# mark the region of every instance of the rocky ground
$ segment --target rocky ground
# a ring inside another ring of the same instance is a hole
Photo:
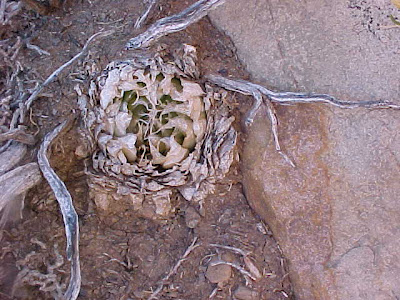
[[[276,106],[282,147],[297,167],[290,167],[275,150],[265,107],[260,110],[253,125],[246,128],[241,120],[251,104],[251,98],[233,93],[228,102],[236,119],[235,127],[239,132],[239,158],[224,181],[220,182],[215,193],[207,198],[203,213],[198,206],[178,198],[174,215],[164,220],[151,220],[122,205],[109,212],[101,211],[90,198],[84,172],[84,156],[78,149],[83,142],[79,137],[78,123],[52,148],[51,163],[71,192],[80,218],[81,238],[82,290],[79,299],[146,299],[162,284],[160,299],[381,299],[398,299],[400,213],[398,204],[400,160],[399,111],[391,110],[341,109],[318,104]],[[390,100],[398,104],[399,86],[398,82],[400,29],[393,24],[388,15],[400,16],[400,12],[389,1],[355,0],[333,2],[329,1],[228,0],[208,17],[180,32],[161,39],[167,49],[173,49],[186,42],[198,48],[201,75],[216,74],[250,80],[279,91],[327,93],[344,100]],[[96,43],[85,58],[68,70],[46,89],[34,104],[25,125],[36,135],[37,143],[31,146],[24,162],[35,161],[37,149],[43,136],[68,116],[77,112],[76,94],[73,88],[83,67],[92,61],[102,68],[110,61],[129,57],[133,53],[123,50],[126,41],[160,18],[180,11],[195,1],[159,0],[142,29],[135,31],[133,25],[146,8],[142,1],[69,1],[61,7],[59,1],[49,1],[53,6],[38,6],[36,1],[24,0],[25,7],[1,28],[2,70],[4,78],[19,67],[19,84],[11,88],[27,92],[80,50],[88,37],[102,29],[114,29],[117,33]],[[70,269],[64,254],[65,240],[62,219],[54,197],[45,181],[28,193],[22,220],[4,230],[0,256],[0,296],[5,299],[48,299],[65,287]],[[11,297],[14,281],[21,270],[40,277],[39,282],[26,278]],[[49,54],[27,47],[28,43],[38,46]],[[231,264],[214,265],[218,259]],[[3,79],[2,98],[7,87]],[[179,267],[168,275],[179,262]]]
[[[51,149],[51,163],[71,193],[79,218],[81,235],[80,246],[80,258],[82,270],[82,286],[79,299],[146,299],[161,285],[158,299],[287,299],[293,297],[290,280],[282,254],[267,225],[250,208],[243,193],[241,161],[237,162],[223,182],[219,182],[216,192],[205,200],[204,210],[200,211],[198,206],[178,198],[174,214],[170,218],[162,220],[150,220],[132,210],[129,206],[119,207],[109,212],[101,211],[90,198],[84,173],[85,155],[78,149],[82,142],[77,123]],[[90,49],[89,54],[59,76],[56,81],[47,87],[33,105],[25,124],[29,132],[35,134],[37,142],[30,147],[24,162],[36,161],[36,153],[44,135],[69,116],[77,113],[77,96],[73,87],[80,80],[77,76],[88,63],[96,63],[100,69],[113,60],[131,57],[131,53],[122,49],[127,40],[160,18],[180,11],[195,1],[158,1],[142,29],[135,31],[133,26],[146,7],[142,1],[93,1],[68,1],[62,5],[60,1],[24,1],[24,6],[1,30],[1,46],[7,56],[2,57],[1,71],[5,78],[17,69],[20,85],[9,87],[3,80],[1,93],[6,93],[8,88],[18,89],[27,93],[57,68],[79,52],[88,38],[102,29],[114,29],[116,33],[96,43]],[[48,299],[59,297],[69,279],[69,264],[65,256],[65,238],[62,217],[51,189],[44,180],[30,191],[26,199],[22,220],[16,219],[3,231],[0,249],[0,299]],[[248,78],[248,74],[236,57],[236,50],[229,38],[218,30],[206,18],[188,29],[164,38],[159,42],[173,49],[185,42],[197,47],[202,75],[210,73]],[[249,98],[238,95],[230,98],[230,105],[237,120],[235,125],[240,133],[238,147],[241,155],[247,134],[243,133],[241,118],[251,103]],[[231,264],[213,265],[217,260],[223,260]],[[36,45],[45,52],[26,45]]]
[[[400,218],[399,201],[400,187],[398,183],[400,167],[399,111],[354,109],[346,110],[315,104],[278,107],[279,131],[284,149],[297,164],[296,170],[288,166],[274,150],[268,121],[261,113],[251,129],[243,157],[245,194],[251,204],[270,226],[287,259],[296,294],[299,299],[398,299],[400,295],[398,280],[400,273],[399,230]],[[239,0],[225,5],[211,14],[211,21],[231,37],[237,49],[238,56],[251,74],[252,80],[280,91],[327,93],[344,100],[389,100],[399,103],[399,59],[400,28],[394,26],[389,16],[399,17],[399,10],[388,1],[351,0],[347,1],[249,1]]]

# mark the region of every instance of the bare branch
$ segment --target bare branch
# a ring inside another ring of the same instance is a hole
[[[97,38],[101,38],[109,35],[115,32],[116,31],[111,30],[110,31],[100,32],[97,33],[91,36],[87,41],[82,49],[82,51],[77,54],[71,59],[67,62],[54,71],[42,84],[38,86],[27,100],[25,104],[25,108],[27,111],[30,107],[32,103],[38,96],[45,86],[54,81],[59,75],[63,70],[72,64],[82,56],[85,54],[89,47],[92,42]]]
[[[156,4],[157,0],[149,0],[150,4],[149,2],[147,9],[146,10],[141,17],[139,17],[134,26],[135,29],[137,29],[141,27],[144,21],[145,21],[154,5]]]
[[[217,248],[219,248],[232,251],[241,255],[244,257],[250,255],[250,252],[245,251],[239,248],[228,246],[217,244],[210,244],[210,246]]]
[[[35,45],[31,44],[28,42],[27,41],[26,46],[28,49],[36,51],[40,56],[45,55],[50,56],[50,53],[46,51]]]
[[[71,262],[71,276],[69,285],[66,292],[65,291],[64,299],[69,300],[75,300],[78,296],[80,290],[81,282],[79,255],[79,231],[78,216],[73,205],[72,198],[65,185],[51,167],[47,155],[48,150],[51,144],[58,135],[69,126],[72,120],[67,120],[57,127],[51,132],[46,135],[38,153],[38,163],[43,175],[48,182],[54,193],[59,204],[61,212],[62,213],[65,227],[67,242],[67,257]]]
[[[183,11],[175,15],[164,18],[159,20],[152,25],[143,33],[129,40],[125,47],[128,49],[137,49],[147,47],[153,42],[164,36],[184,29],[190,25],[198,21],[209,13],[213,9],[226,1],[224,0],[200,0],[195,3]]]

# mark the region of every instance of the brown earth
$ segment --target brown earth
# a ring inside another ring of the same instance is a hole
[[[117,208],[118,213],[100,213],[89,196],[84,171],[85,160],[74,153],[82,142],[76,121],[75,126],[55,143],[51,155],[51,164],[71,192],[80,222],[80,251],[82,274],[82,287],[79,299],[147,299],[158,286],[162,279],[179,260],[194,238],[198,238],[198,247],[193,250],[177,271],[168,281],[159,295],[159,299],[207,299],[218,286],[214,299],[285,299],[293,297],[290,283],[280,249],[268,229],[249,207],[242,191],[242,178],[237,163],[224,181],[220,182],[215,193],[207,198],[201,217],[198,213],[200,207],[176,198],[176,213],[169,219],[157,221],[146,219],[126,207]],[[54,70],[80,51],[86,40],[93,34],[103,29],[116,29],[117,33],[95,44],[87,57],[63,74],[45,90],[43,95],[34,103],[30,117],[26,124],[32,132],[37,132],[38,141],[48,132],[71,114],[77,114],[76,94],[73,89],[77,81],[88,78],[77,78],[86,62],[94,61],[102,70],[108,62],[116,59],[129,58],[131,54],[123,49],[124,43],[138,33],[133,30],[134,23],[145,7],[141,1],[93,1],[70,1],[60,8],[53,7],[44,11],[37,8],[45,16],[26,8],[15,17],[10,27],[2,31],[2,38],[12,42],[19,36],[47,51],[50,55],[41,56],[36,52],[22,47],[17,59],[23,67],[24,77],[42,81]],[[23,269],[40,272],[50,278],[53,272],[57,282],[65,284],[69,277],[69,265],[65,256],[65,238],[62,218],[55,198],[48,185],[44,181],[30,192],[25,202],[22,221],[15,222],[6,230],[0,248],[0,299],[52,299],[51,293],[39,290],[39,285],[31,282],[17,288],[13,297],[12,287],[19,271]],[[184,42],[193,45],[198,49],[201,74],[212,73],[247,78],[247,74],[236,58],[235,49],[229,38],[220,32],[206,18],[187,29],[160,40],[172,50]],[[247,268],[243,257],[229,250],[214,247],[209,244],[216,244],[235,247],[251,252],[250,258],[256,268],[262,273],[262,277],[253,282],[234,269],[224,282],[212,283],[208,280],[225,274],[217,274],[221,268],[207,268],[210,260],[219,257]],[[160,18],[181,10],[195,1],[160,1],[147,20],[147,25]],[[249,98],[238,96],[231,99],[230,104],[238,120],[249,105]],[[39,141],[30,151],[27,161],[35,161]],[[240,134],[239,151],[240,155],[245,134]],[[241,131],[242,124],[237,120],[236,128]],[[32,88],[35,84],[27,83],[25,88]],[[54,282],[47,287],[54,290]],[[60,261],[60,266],[52,269]]]

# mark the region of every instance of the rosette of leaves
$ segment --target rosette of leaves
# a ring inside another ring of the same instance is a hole
[[[91,132],[96,148],[92,157],[93,168],[89,175],[89,183],[92,195],[97,205],[107,210],[111,202],[126,197],[138,211],[145,205],[152,207],[156,216],[165,216],[172,210],[171,198],[179,192],[187,200],[203,200],[207,194],[213,191],[215,182],[226,174],[233,160],[236,141],[236,132],[231,125],[234,120],[223,101],[227,91],[214,91],[208,84],[204,87],[194,80],[193,76],[198,73],[194,63],[196,59],[194,47],[186,45],[182,55],[167,63],[158,55],[150,59],[111,63],[97,80],[93,82],[89,93],[92,105],[88,113],[86,123]]]

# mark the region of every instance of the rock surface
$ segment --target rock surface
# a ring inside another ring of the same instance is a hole
[[[399,203],[400,187],[399,181],[400,167],[400,112],[387,110],[375,111],[361,109],[343,110],[321,105],[277,106],[281,143],[285,151],[298,165],[294,170],[275,152],[266,111],[260,111],[254,124],[249,130],[246,146],[242,157],[245,191],[250,204],[271,227],[289,262],[290,273],[298,299],[395,299],[400,297],[400,207]],[[320,1],[237,0],[227,2],[212,13],[211,18],[214,24],[230,35],[237,48],[237,54],[252,75],[252,80],[278,90],[328,93],[344,100],[370,100],[387,99],[400,103],[399,95],[400,89],[398,71],[400,64],[398,46],[400,42],[400,29],[385,29],[385,25],[392,25],[387,15],[400,15],[389,1],[378,0]]]

